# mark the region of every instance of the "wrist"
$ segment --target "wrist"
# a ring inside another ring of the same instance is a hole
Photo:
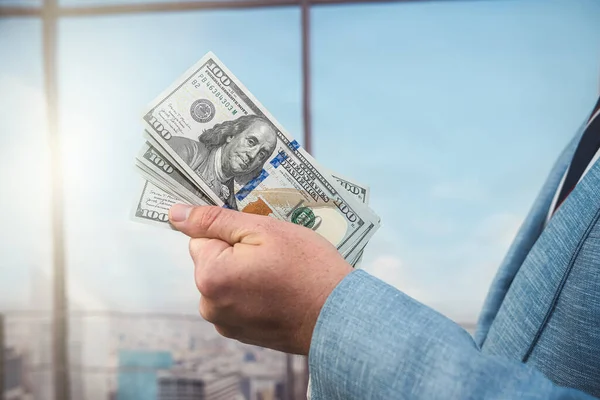
[[[311,306],[307,308],[299,334],[298,341],[301,356],[302,355],[308,356],[313,335],[317,321],[326,302],[337,286],[341,284],[354,270],[349,264],[345,263],[344,268],[341,268],[339,273],[330,279],[328,281],[319,294],[315,296]]]

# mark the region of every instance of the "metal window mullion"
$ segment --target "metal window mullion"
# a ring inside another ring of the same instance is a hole
[[[70,400],[70,386],[68,364],[68,342],[66,278],[64,229],[64,217],[63,184],[61,156],[61,143],[59,131],[58,95],[57,72],[57,25],[58,11],[57,0],[45,0],[42,9],[44,78],[48,135],[50,155],[51,182],[52,238],[53,253],[52,264],[53,268],[52,281],[52,356],[54,396],[55,400]]]

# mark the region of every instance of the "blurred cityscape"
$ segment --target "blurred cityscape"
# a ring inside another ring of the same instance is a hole
[[[69,319],[69,365],[71,397],[75,399],[98,400],[131,400],[138,399],[183,400],[192,399],[273,400],[286,398],[286,358],[282,353],[221,338],[210,324],[195,316],[175,315],[129,314],[100,312],[74,314]],[[27,399],[53,400],[51,319],[49,314],[31,312],[18,314],[9,314],[4,317],[5,344],[4,387],[6,400]],[[296,385],[294,398],[301,398],[303,366],[301,357],[294,357],[293,369]]]
[[[286,400],[286,355],[269,349],[246,345],[221,337],[211,325],[198,316],[107,312],[83,312],[73,314],[69,319],[69,365],[71,398],[86,400],[189,400],[194,399],[221,400]],[[4,380],[5,400],[50,400],[54,399],[52,376],[52,335],[51,316],[43,311],[4,315]],[[293,379],[292,399],[302,399],[305,392],[303,385],[304,359],[292,355]],[[465,326],[472,333],[473,326]]]

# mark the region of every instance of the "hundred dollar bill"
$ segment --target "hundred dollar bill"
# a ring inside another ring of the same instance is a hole
[[[374,234],[378,228],[379,224],[375,222],[368,222],[366,228],[362,231],[360,235],[349,248],[345,252],[341,252],[342,256],[349,262],[352,264],[355,261],[357,261],[361,251],[366,245]]]
[[[193,191],[198,196],[202,197],[201,193],[193,189],[193,184],[178,171],[173,173],[175,179],[179,182],[185,182],[185,189],[179,186],[176,182],[174,185],[166,186],[165,185],[168,178],[162,179],[159,175],[157,180],[155,176],[149,178],[147,174],[143,176],[154,184],[168,193],[187,199],[189,199],[188,192]],[[161,167],[162,171],[158,171],[158,175],[163,174],[163,172],[170,171],[175,164],[171,156],[158,152],[154,146],[161,146],[145,132],[144,136],[148,141],[139,154],[144,154],[146,158],[152,161],[157,167]],[[327,172],[339,183],[341,187],[347,191],[359,202],[368,205],[369,193],[369,187],[346,177],[342,177],[339,173]],[[349,252],[346,256],[352,258],[348,260],[355,268],[359,266],[364,248],[369,240],[362,240],[356,243],[351,255]],[[203,204],[210,202],[205,196],[202,203],[197,200],[189,200],[192,204]],[[364,236],[364,238],[370,238],[369,232],[375,233],[370,228]],[[138,155],[138,161],[141,156]]]
[[[153,147],[149,143],[145,143],[139,152],[137,157],[136,162],[141,169],[151,172],[158,180],[153,182],[155,185],[165,189],[165,186],[169,187],[182,198],[188,200],[191,204],[202,205],[211,204],[212,202],[209,198],[185,177],[179,171],[173,164],[168,161]],[[161,180],[166,186],[160,185]]]
[[[370,209],[353,199],[280,125],[214,54],[208,53],[151,103],[143,116],[146,131],[158,144],[157,150],[168,154],[184,174],[216,204],[240,211],[270,216],[306,226],[316,231],[333,243],[344,256],[350,256],[357,251],[358,244],[378,227],[378,218]]]
[[[356,200],[364,204],[368,205],[369,201],[369,193],[370,191],[368,187],[346,177],[341,177],[341,175],[335,172],[332,172],[331,175],[341,186],[354,196]]]
[[[160,219],[168,213],[168,208],[165,213],[164,208],[178,202],[195,205],[210,205],[207,201],[198,199],[188,200],[186,196],[195,196],[177,182],[170,184],[160,175],[151,170],[147,169],[145,165],[138,165],[140,175],[151,185],[144,185],[141,189],[141,193],[134,208],[137,210],[148,210],[140,215],[146,215],[147,219],[140,216],[134,215],[133,219],[145,222],[149,219],[155,224],[163,225],[168,228],[172,228],[169,224],[167,219]],[[334,178],[343,184],[342,186],[358,200],[368,205],[368,198],[369,188],[348,178],[341,178],[332,174]],[[358,268],[362,257],[362,250],[367,243],[365,242],[359,246],[362,246],[354,259],[348,259],[348,261],[353,267]],[[159,157],[149,157],[157,167],[159,165],[161,171],[170,171],[168,162],[161,162]],[[146,142],[139,154],[153,154],[157,151]]]
[[[195,205],[209,205],[210,203],[186,200],[181,194],[184,190],[181,186],[173,186],[169,185],[159,177],[155,176],[152,172],[141,168],[138,172],[150,185],[144,185],[141,189],[140,194],[133,208],[137,211],[132,219],[142,222],[152,221],[155,224],[162,225],[167,228],[172,228],[168,222],[168,208],[177,202]],[[368,195],[369,189],[354,181],[344,177],[344,181],[348,184],[343,186],[347,190],[359,200],[367,204]],[[347,259],[352,266],[358,269],[362,256],[362,252],[368,241],[363,240],[357,244],[356,255],[351,258]]]
[[[136,168],[138,173],[147,181],[151,183],[155,186],[174,197],[183,200],[186,204],[195,205],[207,205],[210,203],[204,203],[194,199],[193,200],[185,196],[180,187],[175,187],[164,181],[161,177],[157,175],[152,171],[146,169],[146,166],[138,164],[136,164]]]
[[[330,172],[331,176],[358,201],[368,206],[370,192],[369,187],[361,184],[347,177],[341,177],[339,173]],[[352,254],[347,260],[354,268],[359,268],[362,259],[363,250],[369,240],[361,240],[357,245]]]
[[[140,164],[136,160],[136,169],[139,175],[145,180],[174,197],[180,198],[188,203],[192,204],[193,202],[183,196],[179,196],[177,193],[177,188],[169,185],[159,177],[155,175],[153,171],[148,170],[145,166]]]
[[[136,197],[131,218],[132,220],[156,226],[173,229],[169,223],[168,214],[170,208],[175,204],[180,203],[189,204],[184,200],[172,195],[157,187],[150,182],[144,181],[140,189],[138,197]]]
[[[156,151],[160,153],[164,160],[168,161],[172,165],[178,169],[179,173],[187,179],[191,183],[196,186],[194,182],[194,178],[178,164],[178,161],[173,158],[162,146],[159,142],[154,139],[145,129],[143,132],[143,136],[146,140],[146,142],[152,146]]]

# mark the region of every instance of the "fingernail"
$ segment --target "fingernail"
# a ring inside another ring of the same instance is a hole
[[[176,222],[181,222],[185,221],[188,217],[193,207],[188,205],[181,204],[177,204],[173,206],[172,206],[170,210],[169,214],[171,221]]]

